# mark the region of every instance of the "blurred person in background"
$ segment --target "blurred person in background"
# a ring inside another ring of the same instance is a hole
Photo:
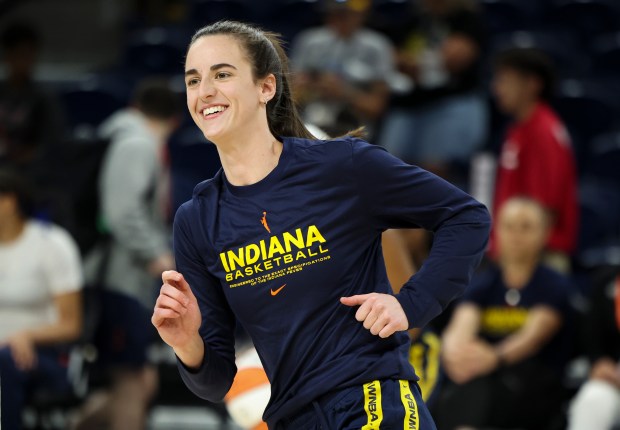
[[[390,33],[397,46],[397,63],[399,71],[409,77],[413,85],[409,93],[393,95],[378,137],[378,143],[403,160],[416,164],[453,182],[461,182],[466,175],[463,169],[476,149],[482,146],[486,137],[487,117],[487,108],[479,87],[479,70],[486,38],[484,24],[476,2],[468,0],[424,0],[416,4],[413,22],[401,28],[391,29]],[[423,230],[402,230],[402,234],[416,265],[421,266],[427,257],[432,243],[432,236]]]
[[[27,172],[32,177],[37,179],[38,169],[42,169],[43,155],[61,140],[64,130],[62,110],[55,98],[41,88],[34,80],[34,74],[40,43],[37,33],[28,24],[14,23],[6,27],[0,36],[0,42],[7,74],[5,80],[0,83],[0,164],[8,164]]]
[[[109,240],[97,247],[87,260],[87,276],[104,285],[108,292],[104,295],[103,314],[98,336],[104,364],[110,372],[111,386],[109,392],[97,394],[86,408],[78,428],[91,428],[93,420],[108,420],[111,429],[144,429],[149,402],[156,392],[157,376],[155,367],[148,363],[147,350],[151,342],[155,340],[149,309],[155,301],[156,280],[162,272],[176,267],[170,249],[170,234],[168,222],[170,203],[166,143],[178,123],[179,105],[177,98],[165,81],[149,78],[138,84],[131,106],[114,114],[100,126],[99,137],[112,140],[103,162],[100,180],[100,202],[103,218],[109,233]]]
[[[486,137],[487,109],[483,96],[479,92],[479,70],[486,38],[484,24],[476,2],[472,0],[421,0],[415,14],[416,18],[412,24],[392,32],[398,46],[398,66],[400,71],[408,76],[413,82],[413,89],[407,94],[395,96],[390,103],[391,107],[382,126],[379,143],[398,157],[421,166],[448,179],[452,179],[451,165],[455,163],[467,164],[472,153],[483,144]]]
[[[21,430],[22,409],[29,393],[41,386],[61,394],[70,390],[66,365],[63,359],[64,348],[71,342],[77,340],[81,333],[82,315],[81,290],[83,283],[79,252],[76,244],[66,231],[54,224],[44,223],[31,218],[32,206],[30,191],[24,179],[14,172],[6,168],[0,168],[0,387],[2,397],[0,415],[0,427],[9,430]]]
[[[553,70],[549,59],[542,53],[536,50],[515,48],[502,53],[495,59],[495,72],[493,80],[493,89],[499,108],[513,118],[514,122],[507,132],[499,159],[494,204],[494,214],[512,196],[528,196],[540,202],[549,213],[552,225],[544,261],[557,269],[566,272],[570,269],[570,255],[575,250],[578,225],[578,214],[576,164],[569,135],[561,120],[549,105],[553,90]],[[492,253],[496,248],[492,245]]]
[[[588,357],[592,365],[589,378],[581,388],[572,403],[569,412],[569,430],[610,430],[620,425],[620,275],[616,269],[613,277],[605,277],[605,281],[596,285],[592,292],[589,310],[586,319],[586,345]]]
[[[449,324],[443,335],[442,360],[449,381],[441,395],[434,415],[440,429],[453,429],[463,425],[475,428],[514,429],[545,429],[561,410],[562,394],[560,379],[565,362],[568,358],[566,325],[569,319],[569,282],[564,276],[542,265],[541,256],[549,233],[547,212],[535,200],[515,197],[507,201],[500,210],[496,224],[499,256],[498,264],[475,277],[461,302],[456,308]]]
[[[330,136],[338,136],[363,125],[367,125],[367,131],[372,135],[372,127],[385,110],[389,96],[390,78],[395,74],[393,46],[386,37],[363,26],[371,4],[371,0],[323,0],[326,18],[324,26],[304,31],[294,41],[291,51],[291,67],[294,72],[294,93],[305,121],[320,127]]]

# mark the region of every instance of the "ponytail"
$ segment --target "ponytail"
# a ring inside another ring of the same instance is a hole
[[[304,138],[316,139],[307,129],[300,116],[295,102],[293,98],[289,78],[290,80],[289,63],[288,58],[283,48],[283,42],[278,34],[270,32],[264,32],[265,35],[272,45],[278,56],[281,67],[280,78],[278,82],[281,88],[279,95],[274,103],[267,103],[268,122],[272,133],[276,136],[290,136]]]

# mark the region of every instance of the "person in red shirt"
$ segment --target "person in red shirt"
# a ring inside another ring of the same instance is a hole
[[[500,54],[496,59],[493,89],[499,108],[512,117],[515,121],[508,130],[499,160],[493,209],[494,215],[505,201],[514,196],[527,196],[540,202],[548,211],[552,224],[547,246],[546,262],[562,271],[569,271],[569,257],[576,247],[578,215],[576,165],[569,136],[562,122],[548,103],[552,93],[553,70],[547,57],[538,50],[514,48]],[[490,253],[494,255],[494,244]]]

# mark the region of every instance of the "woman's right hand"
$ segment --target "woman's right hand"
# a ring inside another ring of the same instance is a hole
[[[28,371],[34,369],[37,364],[37,355],[34,343],[30,338],[27,333],[21,332],[13,335],[7,339],[6,344],[9,348],[16,367],[22,371]],[[0,345],[1,347],[6,345]]]
[[[173,348],[181,360],[189,367],[198,367],[202,361],[204,353],[204,347],[199,332],[202,318],[197,301],[189,285],[182,274],[172,270],[163,272],[162,276],[163,284],[156,302],[153,315],[151,320],[163,341]]]

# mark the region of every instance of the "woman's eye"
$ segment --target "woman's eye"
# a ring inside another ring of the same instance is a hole
[[[197,78],[193,78],[187,81],[187,86],[190,87],[195,85],[198,84],[199,80]]]
[[[216,79],[222,79],[226,78],[230,76],[229,73],[223,72],[218,72],[215,76]]]

